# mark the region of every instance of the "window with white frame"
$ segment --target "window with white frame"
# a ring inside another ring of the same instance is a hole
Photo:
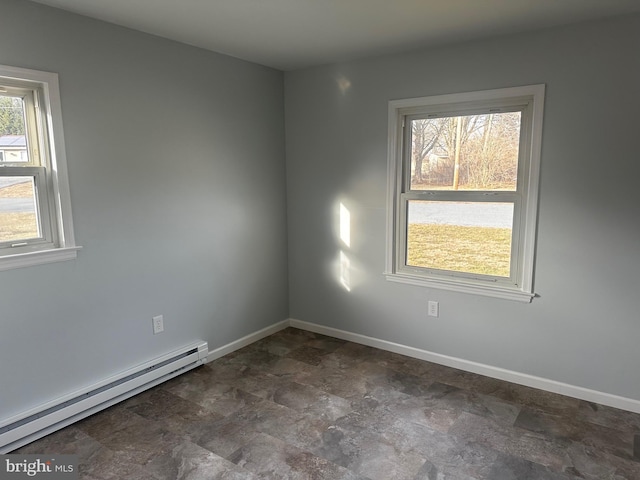
[[[0,270],[70,259],[75,257],[78,248],[75,244],[72,223],[57,74],[0,65],[0,149],[3,153],[0,159]]]
[[[391,101],[389,105],[389,156],[388,219],[386,275],[389,280],[451,290],[530,302],[534,295],[533,284],[538,185],[544,94],[544,84],[520,87]]]

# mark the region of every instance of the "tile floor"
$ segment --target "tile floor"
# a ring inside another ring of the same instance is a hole
[[[589,479],[628,480],[640,479],[640,415],[528,388],[309,332],[288,328],[24,447],[14,453],[79,454],[81,478],[112,480],[202,479],[425,480]]]

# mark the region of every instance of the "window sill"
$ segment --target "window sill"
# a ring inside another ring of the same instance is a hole
[[[524,303],[531,303],[532,299],[536,296],[535,294],[512,288],[495,285],[468,284],[460,282],[434,279],[399,273],[385,273],[385,277],[389,281],[419,286],[446,290],[516,301]]]
[[[8,255],[0,257],[0,271],[12,269],[70,260],[77,258],[77,251],[81,249],[81,246],[75,246],[73,247],[68,247],[37,251],[25,253]]]

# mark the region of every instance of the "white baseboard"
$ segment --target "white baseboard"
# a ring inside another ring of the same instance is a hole
[[[287,319],[248,335],[216,349],[209,351],[206,362],[214,360],[257,341],[281,330],[289,326],[369,346],[442,365],[522,385],[547,391],[640,414],[640,401],[561,382],[471,361],[459,358],[440,354],[364,335],[294,319]]]
[[[640,401],[633,399],[593,390],[548,379],[475,362],[432,352],[342,330],[293,319],[287,321],[289,326],[369,346],[423,360],[498,379],[563,395],[620,409],[640,414]]]
[[[205,364],[230,353],[246,346],[290,326],[290,320],[284,320],[241,338],[230,343],[210,351],[209,351]]]

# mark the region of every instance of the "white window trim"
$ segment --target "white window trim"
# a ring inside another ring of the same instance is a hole
[[[43,92],[43,105],[40,107],[45,109],[46,121],[43,127],[46,131],[49,148],[47,166],[50,170],[50,175],[48,187],[51,191],[52,202],[51,209],[52,226],[56,231],[55,244],[50,248],[18,253],[11,253],[0,256],[0,271],[5,270],[73,259],[77,257],[77,252],[81,247],[76,245],[74,235],[64,139],[58,77],[56,73],[40,71],[9,66],[0,65],[0,81],[26,81],[36,84]]]
[[[390,281],[512,300],[529,303],[535,296],[533,282],[538,200],[540,163],[545,84],[535,85],[398,100],[389,101],[388,133],[387,206],[385,277]],[[494,284],[484,281],[458,277],[434,276],[403,271],[398,261],[397,253],[401,243],[399,235],[401,208],[400,195],[402,191],[403,173],[403,123],[405,116],[422,111],[427,107],[456,104],[462,108],[471,107],[476,103],[487,103],[493,101],[506,101],[527,98],[532,102],[531,122],[524,133],[529,139],[528,163],[526,174],[526,183],[523,187],[524,200],[521,209],[522,223],[520,233],[522,244],[522,266],[516,286]]]

